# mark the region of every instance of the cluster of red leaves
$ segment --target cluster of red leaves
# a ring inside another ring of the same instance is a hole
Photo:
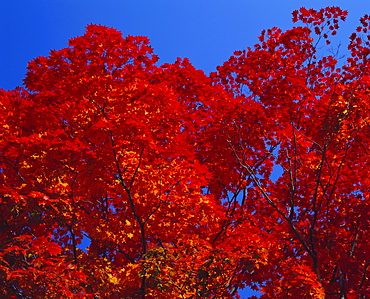
[[[305,24],[284,32],[276,28],[263,32],[255,48],[239,51],[209,76],[194,68],[186,59],[159,66],[145,37],[123,37],[119,31],[91,24],[84,35],[70,40],[68,47],[30,61],[24,87],[0,92],[0,291],[3,298],[233,298],[246,286],[262,290],[264,298],[365,298],[370,296],[369,269],[369,197],[370,143],[369,103],[370,80],[368,62],[369,39],[357,35],[368,31],[369,17],[365,16],[349,44],[350,58],[340,65],[334,56],[316,57],[317,48],[310,31],[328,40],[327,29],[333,34],[347,14],[338,8],[327,8],[319,11],[302,9],[292,14],[294,20]],[[274,173],[278,166],[282,173],[277,179]]]
[[[329,35],[335,35],[339,27],[339,20],[346,21],[347,11],[344,11],[338,7],[331,7],[323,8],[319,10],[309,9],[303,7],[293,12],[293,22],[297,22],[299,21],[303,23],[308,24],[313,27],[315,34],[321,36],[326,40],[326,44],[330,44]]]

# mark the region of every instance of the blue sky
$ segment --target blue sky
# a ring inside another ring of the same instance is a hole
[[[262,0],[258,1],[238,0],[92,0],[1,0],[0,5],[0,88],[11,89],[22,84],[28,61],[40,55],[47,55],[50,49],[59,49],[65,47],[68,39],[83,34],[86,25],[92,23],[110,26],[122,31],[124,35],[143,35],[149,37],[156,53],[161,58],[160,63],[171,62],[178,57],[188,57],[194,65],[208,73],[224,62],[233,52],[255,44],[261,30],[275,26],[285,29],[291,28],[291,12],[301,6],[319,8],[326,6],[340,6],[349,11],[349,18],[338,35],[345,45],[349,33],[357,26],[359,16],[370,12],[370,1],[366,0],[319,1],[315,0],[296,0],[284,1]]]
[[[0,88],[11,89],[21,85],[26,71],[27,62],[40,55],[47,55],[51,49],[59,49],[65,47],[69,38],[84,34],[85,25],[92,23],[113,27],[121,31],[125,35],[143,35],[149,37],[155,52],[160,58],[160,63],[172,62],[178,57],[188,57],[194,66],[208,73],[224,62],[236,50],[240,50],[257,43],[257,37],[262,30],[276,26],[285,29],[291,28],[291,12],[299,7],[318,8],[329,6],[339,6],[349,11],[348,21],[341,26],[337,39],[343,41],[343,55],[349,34],[358,26],[358,18],[366,13],[370,15],[370,0],[339,0],[335,1],[323,0],[292,0],[288,1],[264,0],[254,1],[240,0],[101,0],[0,0]],[[243,291],[242,298],[247,295],[249,291]]]

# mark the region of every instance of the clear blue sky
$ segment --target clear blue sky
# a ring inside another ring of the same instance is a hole
[[[260,30],[276,26],[287,30],[291,25],[291,11],[302,6],[318,8],[326,6],[340,6],[350,12],[349,19],[338,34],[345,44],[349,32],[357,26],[359,16],[370,12],[370,0],[341,0],[337,1],[321,0],[291,0],[287,1],[265,0],[254,1],[240,0],[84,0],[0,0],[0,88],[11,89],[22,84],[28,61],[40,55],[47,55],[50,49],[59,49],[65,47],[68,39],[83,34],[85,26],[90,23],[100,24],[116,28],[126,34],[148,36],[157,55],[161,58],[160,62],[172,62],[177,57],[188,57],[195,66],[207,72],[213,71],[217,65],[221,64],[236,50],[243,49],[256,43]]]
[[[358,25],[358,18],[364,14],[370,14],[370,0],[291,0],[287,1],[265,0],[253,1],[241,0],[94,0],[0,0],[0,88],[11,89],[21,85],[26,71],[27,62],[40,55],[47,55],[50,49],[59,49],[65,47],[69,38],[84,34],[84,26],[91,23],[114,27],[126,35],[143,35],[149,37],[156,54],[161,58],[159,63],[172,62],[178,57],[188,57],[193,64],[207,73],[214,70],[216,66],[222,64],[236,50],[243,49],[256,43],[261,30],[276,26],[285,29],[291,28],[291,12],[299,7],[318,8],[329,6],[339,6],[349,11],[348,21],[342,27],[337,38],[346,44],[349,35]],[[241,297],[246,296],[248,292],[244,292]]]

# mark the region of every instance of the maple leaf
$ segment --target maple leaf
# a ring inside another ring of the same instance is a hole
[[[348,13],[334,6],[318,10],[301,8],[293,13],[293,21],[304,25],[286,31],[276,28],[264,30],[254,48],[234,52],[232,57],[209,76],[192,66],[187,58],[160,66],[146,37],[123,36],[116,29],[89,24],[84,35],[70,40],[67,48],[50,52],[49,57],[38,57],[29,63],[24,88],[0,92],[0,220],[0,293],[3,297],[58,298],[189,298],[197,297],[236,298],[238,289],[248,286],[263,291],[261,298],[306,298],[369,297],[369,179],[369,95],[368,39],[360,34],[369,31],[369,16],[361,17],[359,28],[350,36],[348,60],[344,65],[322,51],[310,34],[319,34],[329,44],[329,34],[334,36]]]

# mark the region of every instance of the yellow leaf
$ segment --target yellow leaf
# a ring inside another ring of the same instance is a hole
[[[113,283],[114,284],[118,284],[119,281],[117,277],[109,273],[107,274],[108,276],[109,282]]]
[[[68,186],[68,183],[61,182],[63,181],[59,178],[58,177],[58,181],[61,186],[66,187]]]

